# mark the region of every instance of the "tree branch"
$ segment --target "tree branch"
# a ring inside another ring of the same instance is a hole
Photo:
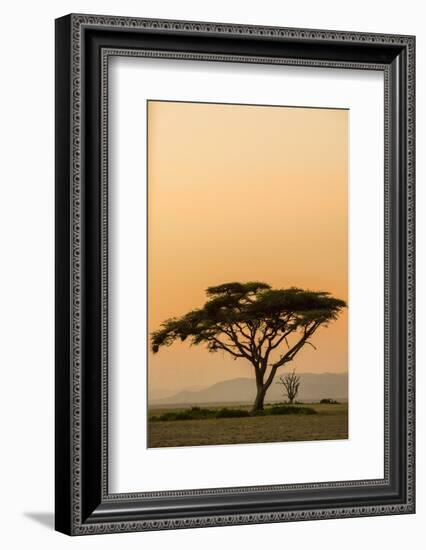
[[[234,357],[239,358],[244,358],[245,356],[241,354],[234,352],[230,347],[226,345],[216,337],[212,337],[208,340],[214,341],[216,346],[233,355]]]
[[[223,326],[219,329],[228,336],[235,345],[240,352],[245,357],[252,362],[253,358],[251,354],[251,350],[239,341],[237,336],[231,325],[228,325],[229,331],[225,330]]]

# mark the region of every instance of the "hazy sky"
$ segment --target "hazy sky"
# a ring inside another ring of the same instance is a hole
[[[204,304],[206,287],[226,282],[260,280],[278,288],[293,286],[331,292],[336,298],[348,299],[348,110],[343,110],[148,101],[148,261],[149,283],[148,331],[156,330],[165,319],[183,314]],[[176,390],[195,385],[208,385],[221,380],[253,375],[251,364],[242,359],[234,360],[221,352],[212,354],[203,347],[177,342],[169,348],[161,348],[157,355],[148,352],[149,388]],[[312,340],[318,350],[305,346],[292,364],[300,372],[341,372],[347,370],[347,312],[328,328],[320,328]]]

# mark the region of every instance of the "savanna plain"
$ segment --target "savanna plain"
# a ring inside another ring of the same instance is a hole
[[[200,408],[151,408],[149,412],[148,429],[148,447],[171,447],[234,444],[280,442],[348,439],[348,403],[311,403],[289,405],[285,407],[313,410],[313,413],[279,414],[268,414],[275,405],[266,405],[265,414],[232,417],[232,410],[241,415],[240,411],[250,411],[250,405],[227,406],[219,405],[209,406],[208,410],[218,417],[206,418],[197,418]],[[159,420],[168,417],[172,420]],[[178,420],[180,414],[185,418]]]

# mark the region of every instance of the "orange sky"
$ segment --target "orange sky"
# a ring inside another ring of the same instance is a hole
[[[162,321],[203,305],[206,287],[225,282],[259,280],[278,288],[293,286],[327,291],[346,301],[348,296],[348,110],[148,101],[148,331],[158,329]],[[164,389],[173,391],[193,386],[205,386],[222,380],[253,375],[251,364],[242,359],[235,361],[223,353],[209,354],[203,346],[190,347],[188,343],[176,343],[169,348],[162,348],[156,356],[149,352],[148,363],[150,392]],[[318,350],[306,345],[292,364],[300,372],[341,372],[347,370],[347,311],[330,328],[320,328],[312,340]]]

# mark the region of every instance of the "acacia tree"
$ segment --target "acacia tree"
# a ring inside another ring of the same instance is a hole
[[[327,292],[316,292],[293,287],[286,289],[273,289],[267,284],[262,282],[232,283],[209,287],[206,291],[208,299],[202,308],[191,311],[181,317],[168,319],[162,324],[160,329],[151,334],[151,345],[153,353],[157,353],[162,346],[169,346],[178,339],[182,341],[190,339],[192,345],[204,344],[210,352],[224,351],[237,359],[245,359],[254,369],[257,390],[252,412],[263,410],[265,395],[273,381],[277,370],[293,360],[296,355],[310,340],[320,326],[325,326],[337,318],[340,312],[346,305],[344,301],[333,297]]]
[[[284,375],[279,377],[277,384],[284,386],[285,391],[285,395],[287,395],[290,404],[293,404],[295,398],[296,398],[300,385],[300,376],[296,375],[295,369],[293,371]]]

